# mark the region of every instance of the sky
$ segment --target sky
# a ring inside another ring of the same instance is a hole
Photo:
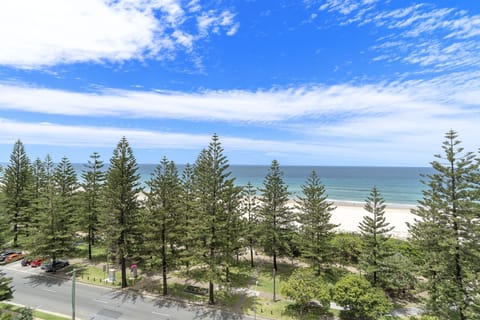
[[[44,158],[48,153],[56,162],[65,156],[75,163],[84,163],[95,150],[107,162],[119,140],[125,135],[139,163],[158,163],[163,155],[179,164],[193,163],[201,150],[207,146],[214,132],[218,135],[230,163],[269,165],[274,158],[284,165],[423,166],[427,166],[441,150],[444,134],[451,129],[457,131],[465,149],[476,152],[480,146],[480,1],[332,0],[71,0],[6,0],[0,2],[0,162],[8,161],[14,142],[21,139],[31,159]]]

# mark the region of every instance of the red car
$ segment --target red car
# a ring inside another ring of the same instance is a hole
[[[37,267],[41,266],[43,260],[42,258],[38,258],[33,260],[32,261],[30,264],[31,267]]]

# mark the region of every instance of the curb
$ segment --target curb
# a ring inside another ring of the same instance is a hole
[[[68,315],[54,312],[42,309],[35,308],[31,308],[33,312],[34,311],[37,311],[48,314],[61,317],[68,319],[72,316],[70,315]],[[8,301],[1,301],[4,303],[15,306],[20,307],[24,307],[22,308],[28,307],[28,306],[17,303],[12,302]],[[76,319],[81,320],[81,318],[76,317]]]

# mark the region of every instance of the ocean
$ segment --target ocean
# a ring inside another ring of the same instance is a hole
[[[429,167],[356,167],[334,166],[281,166],[284,176],[284,180],[293,199],[301,193],[301,187],[305,182],[312,170],[316,171],[325,187],[329,200],[340,203],[363,204],[373,186],[376,186],[387,204],[402,206],[414,206],[422,196],[422,191],[425,187],[421,182],[421,174],[433,174],[433,169]],[[246,185],[249,181],[256,187],[261,187],[270,166],[250,165],[231,165],[230,169],[236,180],[237,185]],[[139,164],[139,171],[143,185],[150,177],[156,165],[152,164]],[[84,165],[76,164],[75,167],[79,176]],[[179,174],[183,171],[184,165],[178,165]]]

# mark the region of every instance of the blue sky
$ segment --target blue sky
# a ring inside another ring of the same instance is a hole
[[[231,164],[269,164],[274,157],[284,165],[357,165],[426,166],[440,150],[444,133],[451,129],[458,131],[466,149],[475,151],[479,148],[480,100],[480,1],[461,1],[293,0],[202,1],[198,0],[71,0],[11,0],[0,3],[0,162],[7,162],[15,139],[23,141],[31,158],[44,158],[47,153],[57,160],[66,155],[72,162],[86,162],[93,151],[98,151],[106,162],[120,137],[127,136],[139,163],[157,163],[164,155],[178,163],[193,162],[201,149],[207,146],[214,131],[219,135]]]

